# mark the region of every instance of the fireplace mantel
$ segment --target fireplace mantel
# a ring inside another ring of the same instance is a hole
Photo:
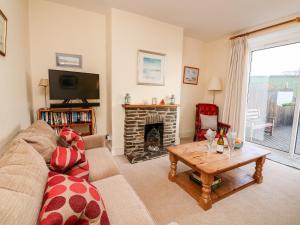
[[[155,104],[157,105],[149,104],[134,105],[128,104],[130,105],[124,104],[122,104],[122,107],[126,109],[135,108],[175,108],[179,107],[179,105],[173,104],[174,105],[168,104]]]

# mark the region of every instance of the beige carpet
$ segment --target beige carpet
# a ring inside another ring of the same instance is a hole
[[[167,178],[169,167],[169,162],[168,157],[164,157],[131,165],[123,156],[115,157],[122,172],[143,201],[148,209],[159,225],[165,225],[171,222],[176,222],[180,225],[200,225],[204,224],[225,225],[300,225],[300,171],[268,160],[266,161],[264,169],[264,182],[259,185],[255,184],[220,201],[214,204],[211,210],[205,211],[196,204],[198,203],[176,184],[171,182]],[[187,169],[182,163],[178,163],[179,172]],[[246,168],[250,170],[254,165]]]

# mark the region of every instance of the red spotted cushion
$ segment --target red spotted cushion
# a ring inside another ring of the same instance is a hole
[[[39,218],[39,225],[108,225],[110,224],[103,201],[96,187],[86,181],[86,180],[62,174],[58,174],[53,172],[49,172],[47,185],[45,191],[42,207]]]
[[[64,172],[69,169],[76,165],[77,163],[81,163],[85,161],[85,155],[81,153],[76,149],[75,149],[72,147],[65,147],[57,146],[52,155],[52,157],[50,163],[50,169],[51,169],[58,172]]]
[[[64,127],[60,132],[59,136],[65,140],[69,145],[76,149],[78,149],[82,154],[85,149],[85,147],[83,139],[78,132],[70,128]]]

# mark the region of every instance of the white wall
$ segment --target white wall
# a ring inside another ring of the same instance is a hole
[[[28,19],[28,1],[10,0],[0,0],[0,8],[8,19],[7,42],[7,53],[5,57],[0,56],[0,75],[1,79],[0,86],[1,106],[0,115],[0,122],[1,126],[0,133],[0,146],[6,143],[19,129],[29,125],[30,121],[29,112],[30,99],[26,88],[28,80],[27,71],[28,73],[28,25],[27,27]]]
[[[152,97],[157,97],[159,100],[172,94],[176,96],[176,103],[180,104],[181,75],[182,59],[183,29],[179,27],[161,22],[141,16],[112,8],[111,15],[111,43],[112,49],[111,53],[112,71],[112,137],[112,148],[113,154],[123,154],[123,150],[124,140],[123,136],[124,132],[124,110],[121,106],[124,102],[125,93],[130,93],[132,97],[132,104],[141,103],[145,101],[151,102]],[[137,85],[137,53],[139,49],[152,51],[166,54],[165,71],[165,86],[153,86]],[[177,138],[178,140],[178,131]]]
[[[184,66],[188,66],[195,67],[199,68],[199,72],[198,85],[184,84],[182,83],[181,93],[180,116],[180,137],[192,137],[194,133],[195,123],[195,105],[202,101],[203,93],[204,95],[205,90],[203,86],[204,77],[205,67],[204,43],[200,40],[188,37],[184,37],[183,48],[183,59],[182,76],[184,72]]]
[[[75,71],[96,73],[100,73],[100,89],[101,107],[97,109],[96,116],[98,133],[102,134],[106,134],[107,130],[106,125],[107,122],[106,117],[107,114],[106,109],[107,99],[106,92],[106,25],[105,16],[100,14],[87,11],[43,0],[30,0],[29,9],[30,42],[31,62],[32,91],[33,93],[33,108],[35,113],[39,107],[44,107],[44,100],[43,89],[38,86],[40,78],[48,78],[48,69],[75,70],[70,68],[56,67],[55,60],[55,52],[63,53],[78,54],[82,55],[83,63],[83,68]]]

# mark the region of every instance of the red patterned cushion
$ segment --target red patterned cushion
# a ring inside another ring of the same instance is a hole
[[[60,135],[59,136],[65,140],[68,144],[74,148],[75,148],[81,151],[82,154],[85,149],[85,147],[83,139],[79,134],[78,132],[70,128],[65,127],[60,131]]]
[[[65,173],[71,176],[73,176],[75,177],[84,179],[88,181],[89,179],[89,164],[87,160],[83,161],[83,162],[78,164],[73,167],[68,171]]]
[[[50,168],[55,171],[60,172],[64,172],[69,169],[76,165],[77,163],[81,163],[85,161],[85,155],[80,153],[78,150],[71,147],[65,147],[57,146],[52,155],[52,157],[50,163]]]
[[[39,225],[100,225],[108,225],[110,224],[103,201],[98,191],[94,186],[83,179],[77,178],[71,176],[49,172],[47,185],[45,191],[42,207],[39,218]]]

